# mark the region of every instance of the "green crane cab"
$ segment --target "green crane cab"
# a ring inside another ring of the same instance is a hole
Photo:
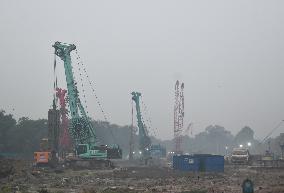
[[[107,150],[104,148],[100,146],[92,146],[88,144],[78,144],[77,147],[76,152],[78,156],[78,157],[88,159],[92,158],[103,159],[107,159]]]
[[[78,157],[88,159],[88,158],[107,159],[121,159],[122,157],[122,151],[121,149],[117,144],[109,146],[107,145],[96,146],[92,146],[88,144],[78,144],[77,147],[76,152],[78,156]]]

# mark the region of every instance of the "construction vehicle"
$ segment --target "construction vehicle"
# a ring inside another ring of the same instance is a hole
[[[270,138],[273,133],[279,128],[283,125],[284,121],[284,120],[281,120],[276,126],[269,131],[269,132],[260,143],[261,144],[265,144],[267,141],[267,146],[268,148],[266,149],[264,153],[259,160],[261,164],[262,165],[269,166],[267,165],[272,165],[275,160],[275,158],[274,154],[271,149],[271,143]]]
[[[50,161],[51,157],[51,152],[48,146],[48,138],[42,138],[40,144],[40,150],[36,152],[34,152],[34,162],[35,166],[48,165]]]
[[[247,148],[234,148],[231,156],[231,163],[236,164],[249,164],[250,160],[250,154]]]
[[[132,99],[135,103],[136,104],[137,122],[139,130],[138,131],[139,143],[139,147],[138,156],[135,157],[138,157],[143,163],[143,164],[147,165],[149,161],[150,160],[154,158],[166,157],[166,149],[164,148],[160,145],[152,145],[151,140],[148,134],[148,132],[146,126],[143,122],[142,114],[141,112],[140,105],[140,101],[141,93],[137,92],[132,92]]]
[[[40,148],[40,151],[34,152],[34,166],[39,167],[44,167],[48,166],[51,167],[55,167],[58,161],[57,157],[56,152],[51,150],[48,148]],[[41,140],[41,144],[44,144],[48,143],[48,138],[42,138]],[[43,145],[39,145],[41,146]]]
[[[261,158],[262,161],[270,161],[274,160],[274,155],[270,152],[272,151],[266,150],[265,153]]]
[[[159,144],[154,144],[156,145],[151,145],[150,151],[152,152],[150,153],[152,157],[161,157],[165,158],[167,155],[166,148],[162,146]]]
[[[107,158],[110,159],[122,159],[122,151],[118,145],[116,144],[112,144],[114,145],[102,145],[99,147],[103,150],[106,150],[107,152]]]
[[[70,53],[77,48],[74,44],[67,44],[59,42],[55,42],[53,46],[55,50],[55,55],[59,57],[64,63],[65,75],[66,78],[69,108],[71,117],[70,122],[70,126],[69,131],[75,147],[75,157],[65,160],[70,164],[76,166],[82,165],[88,167],[110,167],[112,162],[108,159],[107,150],[104,146],[100,146],[97,142],[97,138],[94,127],[83,106],[80,99],[79,94],[74,77],[72,66]],[[117,151],[122,152],[118,147]],[[56,59],[55,62],[56,65]]]

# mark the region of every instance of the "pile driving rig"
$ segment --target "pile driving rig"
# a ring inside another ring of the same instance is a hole
[[[143,122],[142,115],[140,107],[140,101],[141,93],[137,92],[132,92],[132,99],[135,103],[136,104],[137,122],[139,130],[138,132],[139,140],[139,153],[138,151],[139,156],[138,157],[144,162],[143,164],[147,165],[149,160],[154,158],[158,158],[165,157],[166,155],[166,149],[160,145],[152,145],[152,143],[147,130],[146,126]]]
[[[74,44],[67,44],[59,42],[55,42],[53,46],[55,50],[55,55],[59,57],[64,63],[65,74],[67,86],[67,90],[69,107],[71,117],[70,121],[69,132],[75,147],[75,157],[68,159],[68,163],[73,164],[76,166],[80,166],[81,165],[89,167],[110,167],[111,163],[108,157],[108,150],[107,145],[98,145],[94,127],[83,106],[80,99],[73,73],[70,53],[77,48]],[[118,146],[113,149],[108,149],[113,151],[117,151],[121,159],[121,150]]]

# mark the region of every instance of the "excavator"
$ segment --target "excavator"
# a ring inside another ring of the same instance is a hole
[[[79,94],[74,77],[70,53],[77,48],[74,44],[68,44],[59,42],[55,42],[53,46],[55,50],[55,55],[61,59],[64,63],[64,67],[67,86],[67,90],[69,107],[69,113],[71,116],[70,123],[69,132],[74,144],[75,148],[75,156],[67,159],[67,163],[74,166],[84,166],[93,168],[100,167],[111,167],[111,163],[110,158],[122,158],[122,150],[117,146],[112,147],[105,145],[99,145],[96,137],[95,129],[82,104],[80,99]],[[108,155],[108,152],[115,156]]]
[[[143,122],[142,114],[141,112],[140,103],[141,93],[137,92],[132,92],[132,99],[135,103],[136,109],[137,122],[139,130],[138,132],[139,142],[139,149],[138,156],[135,157],[137,157],[141,160],[143,165],[147,165],[154,159],[158,159],[164,157],[166,157],[166,149],[159,144],[160,145],[153,145],[149,136],[148,133],[146,126]]]

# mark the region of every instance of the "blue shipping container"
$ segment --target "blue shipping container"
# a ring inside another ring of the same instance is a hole
[[[174,157],[173,155],[173,169],[185,171],[198,171],[199,166],[199,162],[198,162],[197,158],[193,157],[194,156],[182,155],[178,155],[180,156],[175,155]]]
[[[173,156],[173,169],[183,171],[205,172],[224,172],[224,157],[219,155],[201,154],[198,154],[194,155],[177,155]]]

